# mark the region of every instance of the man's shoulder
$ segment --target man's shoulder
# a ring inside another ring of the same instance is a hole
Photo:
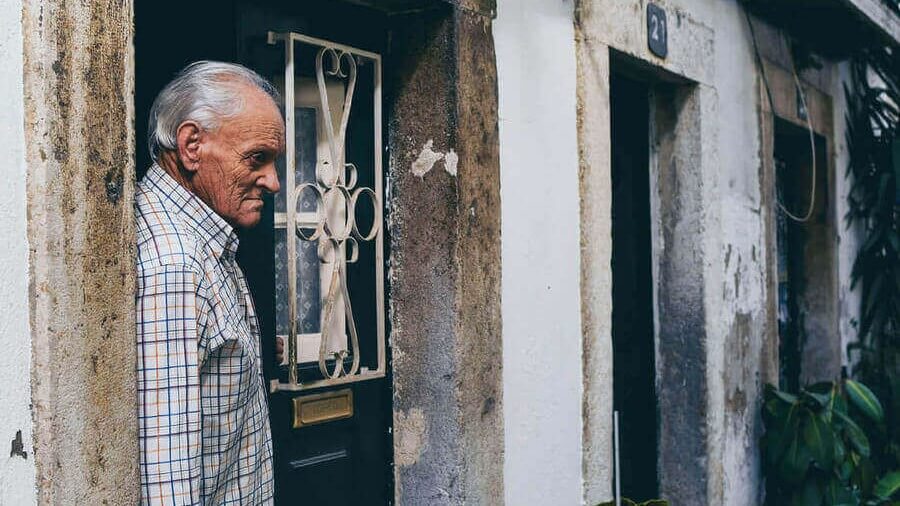
[[[178,210],[164,200],[154,189],[138,183],[135,198],[135,210],[137,245],[137,265],[139,272],[169,267],[182,267],[186,270],[201,273],[204,255],[204,247],[192,229],[184,225],[178,217]]]

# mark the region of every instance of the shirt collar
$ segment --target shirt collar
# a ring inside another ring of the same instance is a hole
[[[206,244],[210,246],[217,257],[221,257],[227,252],[232,259],[237,252],[239,241],[237,235],[233,227],[228,223],[197,196],[182,186],[163,169],[157,164],[153,164],[145,176],[145,181],[151,186],[157,189],[158,197],[165,203],[169,203],[176,211],[180,220],[194,231]]]

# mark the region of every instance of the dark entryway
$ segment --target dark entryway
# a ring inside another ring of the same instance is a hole
[[[147,116],[153,98],[181,67],[195,60],[208,59],[238,62],[277,82],[284,74],[284,46],[267,43],[267,32],[295,32],[382,54],[387,42],[387,16],[381,11],[334,1],[279,2],[275,1],[161,1],[135,3],[135,25],[137,166],[139,177],[150,163],[145,141]],[[387,348],[387,377],[302,392],[277,392],[270,395],[269,402],[275,459],[277,504],[327,504],[331,505],[386,504],[393,502],[392,435],[390,352]],[[250,283],[259,316],[266,381],[287,376],[286,369],[275,363],[275,337],[278,330],[278,269],[275,252],[279,239],[284,243],[284,231],[275,226],[276,198],[268,198],[262,223],[256,229],[242,233],[238,259]],[[352,416],[294,429],[294,399],[351,390]],[[351,115],[347,138],[347,160],[370,160],[374,150],[372,113]],[[346,265],[351,300],[367,301],[376,288],[371,276],[363,276],[361,270],[370,268],[376,257],[373,244],[359,245],[359,262]],[[363,359],[375,353],[371,330],[377,317],[374,305],[359,301],[354,306]],[[361,68],[354,110],[372,110],[372,70]],[[317,141],[301,131],[309,111],[296,107],[298,164],[310,156],[304,149]],[[320,374],[315,364],[301,364],[301,379],[312,380]],[[359,161],[359,186],[374,186],[373,177]],[[362,207],[356,219],[362,223],[370,222],[373,216]]]
[[[612,165],[612,240],[613,299],[612,320],[614,386],[614,409],[619,412],[620,474],[623,496],[639,501],[658,497],[657,459],[657,407],[655,381],[655,363],[650,200],[650,130],[649,91],[646,84],[622,75],[612,74],[610,88]]]
[[[829,366],[834,360],[828,353],[840,340],[835,331],[837,327],[834,311],[834,236],[829,221],[828,162],[826,141],[821,135],[814,135],[811,141],[809,130],[777,117],[775,123],[774,150],[777,204],[776,217],[779,354],[779,383],[781,388],[795,392],[807,382],[834,378],[837,367]],[[815,149],[815,170],[813,170],[813,149]]]

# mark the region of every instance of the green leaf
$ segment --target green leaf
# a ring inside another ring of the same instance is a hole
[[[792,484],[799,484],[804,477],[811,461],[811,456],[809,450],[805,445],[801,443],[800,438],[794,438],[789,446],[787,451],[781,460],[779,467],[779,474],[785,482]]]
[[[826,407],[829,403],[830,399],[830,395],[816,393],[808,391],[801,392],[802,398],[810,402],[811,406],[815,408],[822,407]]]
[[[840,413],[845,414],[848,412],[847,405],[845,398],[841,395],[836,395],[833,399],[833,410]]]
[[[843,463],[846,456],[846,448],[841,438],[836,436],[834,439],[834,455],[833,462],[837,465]]]
[[[864,496],[869,496],[872,492],[876,479],[874,466],[869,458],[862,458],[854,471],[852,478],[853,483],[861,490]]]
[[[849,379],[845,381],[846,390],[849,398],[854,405],[868,417],[877,423],[883,423],[884,419],[884,412],[880,402],[871,390],[861,383]]]
[[[660,499],[652,499],[639,504],[638,506],[669,506],[669,505],[668,501]]]
[[[804,506],[821,506],[825,491],[820,479],[809,479],[804,481],[803,485],[800,491],[794,495],[792,503]]]
[[[850,460],[845,460],[840,466],[838,470],[838,475],[842,481],[848,481],[853,473],[853,465]]]
[[[783,419],[776,419],[773,427],[767,428],[766,435],[766,454],[771,464],[775,465],[781,460],[790,443],[796,436],[799,429],[800,420],[799,416],[801,409],[799,404],[792,404]]]
[[[825,490],[825,501],[828,506],[856,506],[858,503],[851,490],[836,480],[831,480]]]
[[[789,411],[791,406],[788,405],[776,398],[773,398],[766,401],[765,405],[766,413],[771,416],[773,420],[784,420]]]
[[[809,448],[813,458],[823,470],[828,470],[831,468],[834,455],[834,436],[831,429],[820,416],[814,415],[807,420],[803,429],[802,437],[804,441]]]
[[[881,499],[887,500],[894,496],[900,489],[900,470],[889,473],[881,478],[875,486],[874,490],[874,494]]]
[[[836,410],[835,413],[841,420],[844,425],[845,432],[852,446],[862,455],[866,457],[870,456],[870,444],[868,438],[859,426],[848,416]]]
[[[795,404],[798,400],[797,396],[782,391],[777,389],[773,389],[772,392],[776,397],[790,404]]]

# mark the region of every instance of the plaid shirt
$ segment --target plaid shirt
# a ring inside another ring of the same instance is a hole
[[[255,505],[272,503],[273,490],[271,441],[266,395],[261,369],[258,323],[246,281],[235,259],[239,239],[230,225],[155,164],[136,188],[137,256],[136,328],[138,361],[139,426],[142,503],[157,505]]]

